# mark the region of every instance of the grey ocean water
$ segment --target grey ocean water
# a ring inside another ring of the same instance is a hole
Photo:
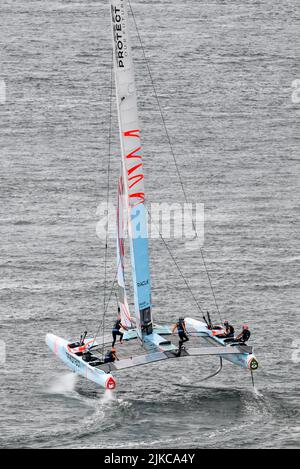
[[[60,0],[1,0],[1,60],[0,77],[7,85],[6,103],[0,104],[1,195],[1,267],[0,334],[7,347],[7,360],[0,370],[1,386],[0,447],[91,447],[156,448],[299,447],[299,366],[295,349],[299,325],[299,248],[297,216],[299,212],[299,104],[292,99],[292,82],[299,77],[299,0],[249,0],[179,1],[139,0],[132,3],[189,200],[205,204],[205,253],[222,315],[239,327],[246,320],[251,326],[254,348],[262,366],[256,374],[256,393],[252,389],[249,374],[226,363],[223,374],[199,388],[181,388],[181,382],[197,385],[197,380],[217,365],[213,360],[158,365],[133,370],[118,376],[118,390],[113,397],[76,378],[48,351],[43,338],[48,331],[67,337],[77,337],[85,328],[94,333],[103,312],[104,244],[96,237],[97,205],[106,200],[111,49],[109,2]],[[136,47],[136,71],[148,202],[183,202],[183,197],[141,51]],[[155,321],[173,321],[179,314],[200,316],[161,242],[151,241],[153,297]],[[172,240],[170,245],[204,309],[214,310],[208,283],[197,251],[186,250],[184,242]],[[115,199],[119,160],[117,122],[114,116],[111,169],[111,200]],[[108,242],[108,285],[113,280],[115,264],[113,239]],[[109,331],[114,315],[115,303],[111,303],[106,326]],[[133,30],[133,44],[139,43]]]

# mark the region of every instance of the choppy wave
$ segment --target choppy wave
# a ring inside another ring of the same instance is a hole
[[[215,363],[201,361],[179,362],[169,367],[159,365],[119,374],[116,394],[106,393],[80,378],[67,374],[63,364],[48,352],[43,338],[48,331],[78,338],[83,330],[96,331],[103,313],[104,286],[112,284],[115,273],[115,241],[108,239],[107,270],[104,264],[104,243],[95,236],[97,204],[106,201],[111,49],[110,17],[105,2],[23,1],[4,0],[2,33],[6,41],[0,79],[6,80],[7,102],[1,105],[2,157],[0,196],[2,213],[0,223],[1,237],[0,330],[7,347],[7,361],[0,373],[1,382],[0,447],[107,447],[112,448],[299,447],[299,365],[293,361],[290,344],[298,337],[297,264],[299,252],[296,225],[298,201],[298,104],[292,103],[292,82],[299,69],[296,33],[299,29],[298,0],[254,2],[242,1],[190,2],[190,9],[177,0],[139,0],[134,4],[145,47],[188,199],[205,205],[205,254],[221,313],[238,328],[247,319],[261,366],[256,375],[254,390],[248,373],[225,365],[222,374],[202,386],[199,379],[208,374]],[[136,49],[136,78],[143,135],[145,175],[148,201],[178,203],[184,200],[145,65]],[[181,314],[200,315],[161,240],[151,240],[151,265],[155,322],[171,323]],[[202,307],[219,320],[201,260],[192,243],[171,240],[170,247]],[[114,198],[119,169],[117,157],[111,163],[110,199]],[[106,327],[110,329],[116,310],[114,294],[106,315]],[[118,138],[111,138],[111,155],[120,155]],[[113,129],[118,125],[114,109]]]

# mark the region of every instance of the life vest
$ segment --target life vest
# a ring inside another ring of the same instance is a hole
[[[251,333],[250,331],[245,329],[244,331],[243,329],[243,333],[242,340],[243,342],[247,342],[250,339]]]
[[[235,333],[234,327],[232,325],[228,325],[226,328],[226,334],[232,336],[234,336],[234,331]]]
[[[117,320],[114,325],[112,330],[114,331],[112,332],[118,332],[121,328],[122,327],[121,320]]]
[[[113,362],[115,361],[115,357],[113,353],[111,352],[107,352],[104,358],[104,362],[106,363]]]
[[[180,321],[177,323],[177,327],[178,333],[185,332],[185,326],[184,328],[185,324],[184,321]]]

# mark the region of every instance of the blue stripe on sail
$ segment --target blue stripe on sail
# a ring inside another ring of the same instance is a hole
[[[131,220],[133,255],[132,260],[134,264],[133,266],[135,274],[135,280],[134,284],[137,302],[136,309],[141,310],[145,308],[151,307],[151,296],[150,273],[149,264],[148,241],[147,218],[145,204],[141,204],[131,208]]]
[[[135,239],[133,243],[134,250],[139,253],[138,257],[140,262],[136,262],[135,268],[136,272],[136,278],[138,297],[139,309],[141,310],[151,306],[150,301],[151,301],[150,282],[150,278],[148,256],[148,239]]]

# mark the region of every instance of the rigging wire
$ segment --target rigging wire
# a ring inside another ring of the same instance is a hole
[[[202,315],[204,313],[202,308],[196,297],[193,292],[179,265],[166,241],[163,237],[162,234],[159,229],[158,225],[152,223],[151,215],[148,209],[147,205],[145,205],[146,210],[149,216],[151,224],[156,227],[157,231],[167,250],[170,256],[179,272],[181,277],[186,285],[187,288],[195,302],[198,308]]]
[[[145,51],[139,30],[133,10],[131,4],[130,0],[128,2],[135,26],[147,68],[154,93],[165,131],[168,142],[174,162],[175,167],[182,190],[186,202],[188,205],[188,199],[187,195],[181,175],[173,147],[161,106],[159,99],[150,67]],[[199,244],[199,248],[204,267],[206,272],[212,294],[216,308],[222,322],[222,320],[220,311],[212,283],[211,278],[205,259],[203,251],[196,228],[194,220],[191,213],[191,219],[194,232]]]
[[[105,246],[104,263],[104,267],[103,304],[103,310],[102,321],[95,336],[97,335],[102,325],[103,349],[104,349],[105,320],[106,312],[106,299],[107,277],[107,268],[108,246],[108,225],[109,221],[108,216],[109,207],[110,189],[111,149],[112,125],[112,115],[113,81],[113,52],[112,50],[111,59],[110,87],[110,101],[109,105],[110,109],[109,116],[108,142],[108,150],[107,173],[107,183],[106,204],[107,222],[106,229]]]
[[[93,341],[91,346],[93,346],[93,345],[100,330],[102,325],[103,330],[102,341],[102,347],[101,345],[102,355],[105,347],[105,339],[104,335],[105,331],[105,316],[108,309],[109,304],[114,291],[117,274],[119,266],[118,267],[115,273],[114,279],[112,283],[110,291],[107,302],[104,309],[103,319],[100,323],[98,328],[95,334],[94,333]]]

